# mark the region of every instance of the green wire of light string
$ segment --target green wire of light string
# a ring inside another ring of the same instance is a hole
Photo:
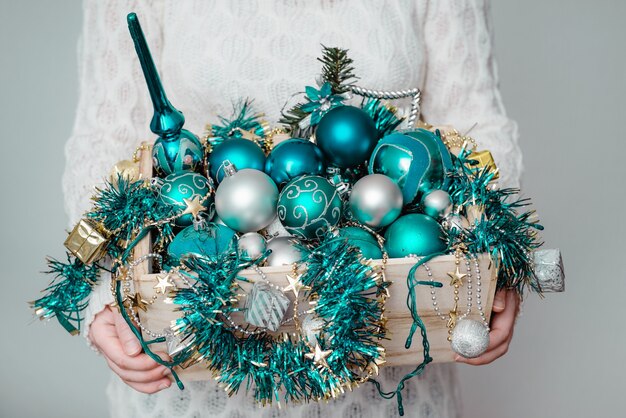
[[[184,389],[184,385],[173,368],[179,364],[179,362],[172,361],[170,362],[163,360],[149,348],[148,343],[163,342],[164,338],[158,338],[147,343],[143,338],[141,333],[134,325],[124,307],[121,289],[121,281],[116,281],[116,300],[121,314],[133,333],[137,338],[146,354],[159,364],[169,368],[173,377],[174,378],[179,389]]]
[[[368,380],[375,385],[379,395],[385,399],[391,399],[397,396],[398,410],[399,416],[404,416],[404,411],[402,393],[406,381],[414,377],[422,374],[426,366],[433,360],[430,354],[430,345],[427,336],[426,327],[418,313],[416,292],[415,287],[422,285],[432,286],[439,288],[443,286],[441,282],[431,281],[417,281],[415,275],[418,268],[422,265],[436,257],[446,255],[442,252],[431,254],[420,259],[410,270],[407,276],[407,285],[408,289],[407,302],[407,306],[412,316],[413,322],[405,343],[405,348],[409,349],[412,344],[413,337],[418,327],[421,333],[423,350],[423,360],[416,368],[402,378],[399,382],[395,390],[390,392],[384,392],[381,387],[380,382],[374,379]]]

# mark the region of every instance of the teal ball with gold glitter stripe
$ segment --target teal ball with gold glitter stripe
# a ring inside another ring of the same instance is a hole
[[[305,238],[321,238],[328,229],[338,224],[342,214],[342,201],[335,186],[326,179],[319,176],[303,176],[293,180],[287,184],[280,194],[278,202],[278,218],[287,231],[293,235]]]
[[[187,201],[198,199],[205,208],[204,212],[211,218],[214,210],[213,199],[211,192],[212,188],[211,182],[205,177],[197,173],[187,172],[174,173],[169,175],[163,179],[159,194],[160,199],[165,203],[175,207],[181,214],[188,206]],[[193,215],[189,213],[175,219],[175,224],[179,226],[190,226],[193,222]]]
[[[385,234],[385,247],[390,258],[401,258],[411,255],[420,256],[424,256],[445,250],[447,246],[443,239],[444,233],[438,222],[429,216],[422,214],[408,214],[399,218],[389,226]]]
[[[155,142],[152,151],[153,165],[158,175],[163,176],[184,171],[194,171],[203,160],[204,150],[202,145],[197,137],[192,133],[182,128],[180,132],[170,137],[159,137]]]

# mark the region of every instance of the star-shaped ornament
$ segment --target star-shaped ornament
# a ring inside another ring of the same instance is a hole
[[[284,288],[283,287],[283,292],[285,292],[292,291],[296,298],[297,297],[299,296],[299,291],[307,287],[305,286],[304,286],[300,280],[302,276],[302,274],[296,274],[292,275],[287,275],[286,277],[289,282],[289,285]]]
[[[455,272],[449,272],[447,273],[448,275],[451,279],[450,286],[462,286],[463,284],[463,279],[467,277],[468,276],[467,274],[463,274],[461,273],[458,265],[457,264]]]
[[[133,296],[129,297],[129,302],[130,300],[131,307],[137,310],[140,309],[144,311],[145,312],[147,312],[147,303],[141,296],[139,292],[136,292]]]
[[[326,359],[332,352],[332,350],[322,350],[317,343],[313,352],[305,354],[305,358],[313,360],[316,366],[320,367],[321,366],[328,368],[329,366]]]
[[[181,216],[187,214],[192,214],[193,218],[197,218],[200,212],[204,211],[208,208],[202,204],[201,199],[197,194],[191,199],[183,198],[186,208],[181,214]]]
[[[169,273],[165,275],[161,275],[157,276],[158,283],[153,287],[156,291],[156,293],[161,293],[166,294],[167,289],[171,287],[175,287],[170,281],[170,275]]]
[[[124,280],[129,277],[128,276],[129,272],[129,268],[126,266],[119,266],[116,272],[116,279],[119,280]]]

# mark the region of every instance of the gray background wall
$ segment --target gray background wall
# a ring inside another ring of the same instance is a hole
[[[567,293],[547,296],[545,300],[529,296],[509,354],[488,367],[461,366],[466,417],[600,417],[623,416],[624,358],[626,341],[623,308],[626,291],[626,270],[623,266],[626,228],[622,211],[626,203],[623,119],[626,115],[626,56],[623,44],[626,39],[626,2],[617,0],[577,1],[529,1],[499,0],[492,4],[502,91],[509,114],[520,124],[525,165],[524,193],[533,198],[546,229],[543,235],[547,246],[563,249],[568,277]],[[105,416],[104,388],[108,375],[104,363],[87,350],[82,339],[69,337],[55,324],[34,323],[24,301],[33,299],[47,279],[37,273],[44,268],[43,257],[47,254],[61,257],[65,223],[60,183],[63,166],[63,144],[70,134],[77,97],[76,44],[82,19],[79,1],[22,1],[0,0],[0,104],[1,148],[0,263],[2,267],[0,309],[3,327],[0,342],[0,417],[60,417]]]

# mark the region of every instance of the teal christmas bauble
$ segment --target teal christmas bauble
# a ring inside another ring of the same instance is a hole
[[[185,255],[195,255],[209,257],[214,257],[217,255],[229,250],[233,242],[235,235],[235,231],[223,225],[212,223],[197,227],[193,225],[187,227],[177,234],[169,245],[167,251],[172,263],[176,263]]]
[[[439,137],[429,131],[422,129],[411,131],[394,132],[381,139],[374,150],[369,161],[368,172],[383,174],[394,180],[402,190],[404,205],[416,203],[423,194],[431,190],[445,187],[447,183],[446,172],[451,169],[452,164],[449,152]]]
[[[252,169],[263,171],[265,165],[266,157],[260,146],[253,141],[241,138],[231,138],[226,140],[213,148],[208,158],[210,175],[218,184],[222,181],[225,175],[225,162],[230,162],[237,170]]]
[[[173,206],[182,212],[195,202],[199,202],[203,207],[208,219],[212,218],[214,208],[212,194],[211,196],[212,186],[209,180],[205,177],[197,173],[186,171],[185,172],[175,173],[169,175],[163,179],[159,194],[161,200],[165,203]],[[189,213],[179,217],[175,220],[175,224],[179,226],[190,226],[193,222],[193,214]]]
[[[378,136],[375,124],[371,117],[362,109],[352,106],[339,106],[332,109],[325,114],[318,125],[315,134],[317,142],[327,161],[333,165],[342,168],[354,167],[366,161],[370,156],[376,144]]]
[[[269,154],[265,163],[265,171],[274,181],[279,187],[284,185],[294,178],[303,175],[322,175],[326,169],[326,165],[321,151],[317,145],[308,140],[297,138],[293,138],[282,142],[275,146]]]
[[[401,258],[411,255],[420,256],[424,256],[445,250],[447,246],[443,238],[445,234],[438,222],[429,216],[422,214],[408,214],[399,218],[392,224],[388,228],[385,234],[385,247],[390,258]]]
[[[365,259],[381,259],[383,255],[379,245],[376,239],[372,234],[361,228],[352,226],[348,227],[340,228],[338,232],[339,236],[347,238],[350,244],[358,248]]]
[[[215,194],[215,208],[219,217],[228,227],[242,233],[259,231],[269,225],[276,218],[276,207],[279,193],[276,185],[271,178],[262,171],[251,169],[245,169],[232,173],[230,167],[227,175],[219,185]]]
[[[179,132],[171,136],[166,136],[157,138],[152,149],[153,165],[158,175],[163,176],[184,171],[192,171],[196,170],[203,159],[204,153],[204,149],[198,138],[192,133],[182,128]]]
[[[294,179],[286,185],[280,194],[278,202],[278,218],[287,231],[293,235],[305,238],[320,238],[330,228],[336,225],[341,219],[343,203],[335,186],[326,179],[319,176],[305,176]]]

